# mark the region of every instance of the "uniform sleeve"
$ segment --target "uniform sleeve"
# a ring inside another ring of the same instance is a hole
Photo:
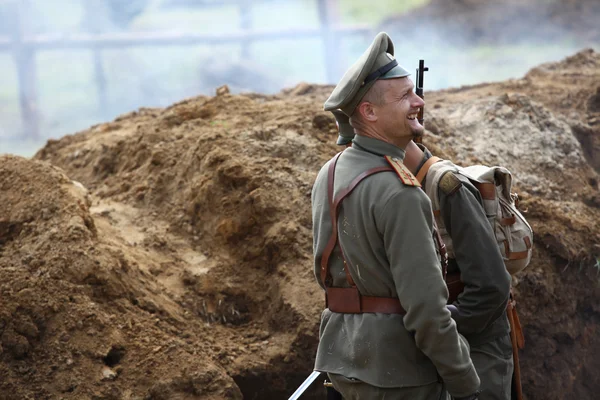
[[[406,188],[390,197],[377,219],[382,231],[385,247],[399,300],[406,311],[404,318],[404,324],[407,330],[413,333],[417,347],[430,358],[445,383],[450,394],[456,397],[463,397],[474,393],[479,387],[479,379],[471,361],[467,343],[457,332],[455,323],[446,307],[448,293],[442,275],[432,236],[433,217],[429,200],[421,189],[414,188]]]
[[[455,256],[465,288],[454,304],[459,311],[453,317],[461,334],[468,335],[481,332],[505,312],[509,295],[511,278],[506,269],[493,232],[482,207],[475,196],[463,183],[460,188],[450,195],[446,195],[440,189],[440,211],[447,230],[452,240]]]

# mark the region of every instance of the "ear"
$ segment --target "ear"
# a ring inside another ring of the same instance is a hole
[[[361,102],[358,107],[358,111],[363,119],[367,121],[373,122],[377,121],[378,117],[374,108],[373,104],[365,101],[366,102]]]

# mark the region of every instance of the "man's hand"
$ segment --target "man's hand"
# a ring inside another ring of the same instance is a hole
[[[456,316],[458,316],[459,312],[457,307],[453,305],[446,305],[447,309],[451,312],[452,319],[453,318]]]
[[[456,400],[477,400],[479,399],[479,395],[481,391],[477,391],[477,392],[471,395],[465,397],[455,398],[453,399]]]

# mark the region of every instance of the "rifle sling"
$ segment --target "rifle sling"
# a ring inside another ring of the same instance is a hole
[[[439,157],[433,156],[428,159],[427,160],[419,170],[419,171],[416,176],[416,180],[417,179],[419,183],[422,183],[427,174],[428,171],[433,164],[439,161],[443,161]]]

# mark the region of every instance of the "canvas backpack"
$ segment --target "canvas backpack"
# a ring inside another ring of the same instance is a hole
[[[454,258],[453,245],[440,214],[439,190],[439,183],[444,174],[448,172],[460,174],[469,179],[481,194],[483,208],[492,227],[507,270],[512,275],[524,269],[529,264],[532,255],[533,233],[532,229],[517,207],[518,201],[518,196],[511,192],[512,186],[512,174],[508,169],[498,166],[490,167],[482,165],[477,165],[466,167],[459,167],[449,161],[431,157],[421,169],[416,177],[421,182],[426,175],[425,190],[431,201],[435,218],[443,240],[446,245],[449,258]]]

